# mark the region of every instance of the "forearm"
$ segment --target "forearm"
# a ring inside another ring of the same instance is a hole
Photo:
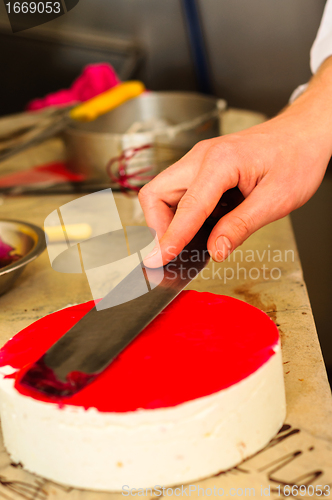
[[[291,119],[298,134],[303,135],[305,139],[310,139],[314,141],[316,146],[322,148],[322,154],[327,154],[330,158],[332,155],[332,56],[327,59],[323,63],[316,74],[312,78],[305,92],[299,97],[279,115],[288,123]]]

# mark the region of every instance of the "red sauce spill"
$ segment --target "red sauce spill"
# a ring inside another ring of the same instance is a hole
[[[263,312],[246,303],[230,297],[192,291],[184,291],[133,341],[95,381],[73,396],[56,399],[59,406],[70,405],[96,408],[103,412],[121,412],[169,407],[214,393],[233,385],[253,373],[274,355],[273,348],[279,341],[278,330],[270,318]],[[14,374],[16,389],[22,394],[49,402],[47,396],[40,395],[20,385],[19,380],[27,367],[41,357],[49,347],[95,305],[91,302],[67,308],[42,318],[17,334],[0,351],[0,366],[10,365],[19,370]]]

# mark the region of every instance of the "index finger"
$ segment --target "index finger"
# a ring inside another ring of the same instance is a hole
[[[174,210],[185,193],[197,175],[205,154],[209,146],[208,142],[202,141],[193,148],[187,154],[174,164],[162,172],[140,190],[139,195],[139,200],[144,213],[147,225],[155,230],[159,239],[164,235],[170,224],[174,216]]]
[[[216,175],[206,175],[209,173],[203,169],[183,196],[180,201],[174,216],[170,223],[168,228],[164,235],[160,241],[160,250],[162,257],[163,265],[165,265],[178,255],[182,250],[192,239],[208,217],[213,211],[223,193],[229,189],[236,186],[238,181],[234,174],[233,170],[229,168],[222,168],[220,172]],[[160,264],[160,253],[145,257],[144,262],[148,267],[158,267]]]

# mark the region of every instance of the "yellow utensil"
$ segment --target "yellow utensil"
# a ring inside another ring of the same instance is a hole
[[[139,81],[128,81],[118,85],[107,91],[73,108],[69,113],[70,118],[81,121],[91,121],[103,114],[110,111],[128,100],[138,96],[145,90],[144,84]]]

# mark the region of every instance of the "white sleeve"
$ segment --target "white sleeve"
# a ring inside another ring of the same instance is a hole
[[[317,35],[311,50],[310,57],[310,64],[312,73],[315,73],[326,58],[332,55],[332,0],[327,0],[322,19]]]
[[[332,0],[327,0],[319,29],[317,35],[310,52],[310,65],[313,75],[317,71],[326,58],[332,55]],[[294,90],[288,102],[291,103],[301,95],[307,88],[308,84],[303,84]]]

